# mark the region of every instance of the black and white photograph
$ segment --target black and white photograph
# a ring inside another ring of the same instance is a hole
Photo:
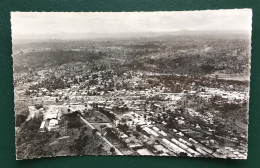
[[[173,11],[141,12],[11,12],[12,43],[15,125],[16,160],[62,156],[103,155],[120,155],[178,157],[196,157],[242,159],[247,159],[248,143],[249,95],[250,88],[252,9],[226,9],[223,10]]]

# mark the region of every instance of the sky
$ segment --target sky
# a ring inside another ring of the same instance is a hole
[[[184,30],[195,31],[225,31],[236,30],[251,31],[251,27],[252,13],[251,9],[234,9],[230,10],[215,10],[193,11],[154,12],[11,12],[12,34],[13,38],[33,38],[31,37],[39,38],[43,37],[60,38],[70,35],[72,36],[78,34],[92,34],[92,37],[98,37],[102,35],[132,33],[157,32],[171,32]]]

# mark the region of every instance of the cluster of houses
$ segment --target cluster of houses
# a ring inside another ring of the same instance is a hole
[[[59,127],[59,122],[61,121],[61,117],[63,114],[70,113],[77,111],[82,112],[86,109],[84,105],[50,105],[45,108],[48,108],[44,111],[43,112],[43,120],[39,129],[40,129],[40,132],[44,132],[48,131],[57,130]]]
[[[185,132],[175,129],[167,132],[163,128],[168,124],[171,118],[170,113],[179,112],[178,107],[184,107],[184,110],[179,114],[184,114],[193,117],[198,117],[209,124],[214,124],[214,115],[210,113],[201,113],[197,111],[204,107],[206,103],[211,101],[214,96],[219,96],[228,103],[240,103],[247,99],[247,94],[234,90],[233,86],[229,86],[229,91],[219,88],[201,87],[197,86],[198,81],[188,83],[181,84],[182,76],[175,75],[180,81],[173,82],[174,87],[183,88],[189,88],[189,90],[182,90],[181,92],[173,93],[174,88],[167,87],[167,83],[162,82],[157,79],[161,74],[149,72],[131,71],[120,74],[112,70],[96,70],[88,69],[89,65],[75,66],[63,65],[55,69],[49,69],[40,71],[28,80],[25,75],[19,82],[24,81],[24,84],[36,85],[53,76],[60,79],[70,87],[54,89],[55,90],[47,89],[49,86],[28,90],[20,90],[18,94],[28,94],[34,102],[42,102],[42,104],[52,104],[43,112],[44,116],[40,129],[43,132],[47,130],[49,131],[58,129],[61,115],[70,109],[69,111],[92,111],[93,109],[102,109],[109,112],[106,114],[112,116],[116,119],[113,122],[116,129],[120,123],[121,125],[124,118],[125,124],[129,127],[129,131],[136,131],[136,127],[140,126],[141,130],[138,131],[142,134],[142,140],[130,134],[122,132],[119,136],[131,149],[141,155],[156,155],[160,152],[160,155],[177,155],[185,153],[190,156],[209,155],[213,155],[211,149],[200,145],[197,141],[186,137]],[[179,116],[172,119],[174,123],[181,127],[187,125],[188,121],[185,117]],[[152,150],[143,144],[148,143],[152,140],[158,140],[159,142],[152,145]],[[201,125],[197,124],[193,128],[200,129]],[[122,111],[116,115],[116,111]],[[167,73],[163,75],[167,78]],[[31,111],[36,111],[32,108]],[[101,67],[94,67],[98,69]]]
[[[135,112],[131,112],[117,117],[113,123],[119,133],[118,135],[121,140],[132,150],[136,151],[140,155],[157,155],[164,156],[175,155],[180,155],[184,153],[190,156],[196,156],[209,155],[213,152],[206,147],[197,145],[198,142],[191,138],[187,138],[182,132],[175,129],[172,130],[171,133],[168,133],[156,126],[156,123],[149,120],[143,115],[141,115]],[[118,126],[124,123],[130,128],[125,132],[120,131]],[[137,131],[141,135],[136,136],[133,132]],[[172,135],[180,138],[173,138]],[[138,131],[136,127],[141,127]],[[182,119],[178,119],[176,120],[182,121]],[[148,148],[145,144],[149,144]],[[196,146],[195,150],[193,146]]]
[[[45,113],[44,112],[43,120],[40,127],[40,132],[50,131],[54,129],[57,129],[59,125],[58,124],[61,119],[61,112],[60,108],[55,105],[50,105],[47,109]]]

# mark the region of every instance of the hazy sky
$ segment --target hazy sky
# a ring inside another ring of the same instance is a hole
[[[185,29],[193,31],[214,30],[244,30],[251,31],[251,25],[252,11],[249,9],[236,9],[232,10],[217,10],[195,11],[185,11],[163,12],[12,12],[11,14],[12,32],[13,38],[21,35],[25,36],[50,35],[59,37],[63,34],[72,34],[82,33],[103,34],[125,33],[136,32],[152,32],[173,31],[177,31]]]

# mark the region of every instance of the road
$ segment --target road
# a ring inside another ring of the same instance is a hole
[[[101,137],[109,146],[114,148],[116,153],[116,155],[122,155],[124,154],[120,152],[122,151],[120,151],[110,142],[104,137],[102,136],[100,132],[97,132],[97,135]],[[91,129],[95,129],[95,127],[90,123],[82,117],[80,115],[81,120],[88,125]]]

